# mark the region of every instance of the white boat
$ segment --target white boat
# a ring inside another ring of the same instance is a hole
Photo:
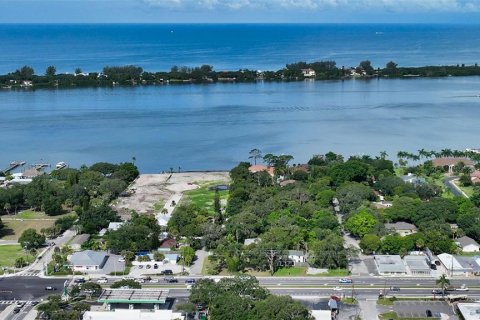
[[[68,165],[64,162],[58,162],[56,165],[56,169],[62,169],[66,167]]]

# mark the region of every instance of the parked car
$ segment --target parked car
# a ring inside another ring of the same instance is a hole
[[[140,269],[143,269],[144,266],[142,265],[138,265],[139,270]]]
[[[165,277],[164,280],[168,283],[178,283],[178,279],[177,279],[173,277]]]
[[[141,278],[138,278],[134,280],[139,283],[144,283],[145,281],[145,280]]]
[[[76,278],[75,280],[74,278],[74,283],[84,283],[87,281],[83,278]]]
[[[100,284],[104,284],[108,283],[108,279],[106,278],[102,278],[96,281],[98,282],[96,283]]]
[[[130,276],[125,276],[121,278],[124,280],[135,280],[135,278]]]
[[[58,289],[57,288],[52,286],[47,286],[46,285],[45,290],[49,291],[53,291]]]
[[[169,269],[167,269],[162,271],[159,273],[162,275],[173,275],[173,271]]]
[[[191,285],[196,283],[196,280],[194,279],[189,279],[185,280],[186,285],[187,284],[190,284]]]
[[[159,281],[159,279],[154,278],[149,281],[151,283],[158,283]]]
[[[156,269],[158,269],[159,265],[158,267],[158,264],[154,264],[153,268]]]
[[[426,311],[426,317],[431,318],[429,317],[433,317],[432,311],[428,309]]]
[[[353,282],[352,279],[348,278],[341,278],[340,280],[339,278],[339,283],[351,283]]]
[[[124,257],[120,257],[118,260],[118,262],[125,262],[125,258]]]
[[[150,269],[151,267],[151,265],[146,265],[146,269]]]

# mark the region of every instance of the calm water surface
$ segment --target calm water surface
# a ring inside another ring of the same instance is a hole
[[[306,161],[312,155],[332,150],[346,155],[357,154],[377,154],[384,149],[393,156],[398,150],[405,150],[480,147],[480,77],[466,77],[461,78],[385,80],[239,84],[189,85],[102,89],[15,91],[0,91],[0,167],[13,160],[42,161],[54,164],[59,161],[65,161],[74,166],[102,161],[130,161],[134,156],[142,172],[157,172],[180,166],[184,169],[229,169],[239,161],[247,159],[249,149],[258,148],[265,152],[293,154],[296,162]]]

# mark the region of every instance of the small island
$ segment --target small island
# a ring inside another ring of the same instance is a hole
[[[478,64],[470,65],[461,64],[445,66],[400,67],[393,61],[388,62],[384,68],[374,68],[369,60],[361,61],[357,67],[338,67],[335,61],[328,60],[309,63],[305,62],[292,63],[277,71],[266,71],[243,69],[235,71],[216,71],[211,65],[203,65],[199,67],[183,67],[173,66],[170,71],[146,71],[141,67],[133,65],[121,66],[105,66],[101,72],[83,72],[81,68],[76,68],[73,73],[57,73],[55,66],[48,66],[43,74],[36,74],[33,68],[29,66],[24,66],[13,72],[0,76],[0,89],[63,88],[94,87],[137,86],[175,84],[203,84],[223,82],[237,83],[251,83],[259,81],[293,81],[316,80],[333,80],[389,78],[436,77],[461,76],[480,76],[480,68]]]

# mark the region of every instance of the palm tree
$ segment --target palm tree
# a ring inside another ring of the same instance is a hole
[[[388,156],[387,152],[385,151],[381,151],[379,155],[380,155],[380,159],[385,160]]]
[[[445,294],[445,290],[450,284],[450,282],[448,278],[447,279],[445,274],[442,274],[439,279],[436,280],[436,284],[442,289],[442,296],[446,295]],[[453,260],[453,255],[452,258]]]

